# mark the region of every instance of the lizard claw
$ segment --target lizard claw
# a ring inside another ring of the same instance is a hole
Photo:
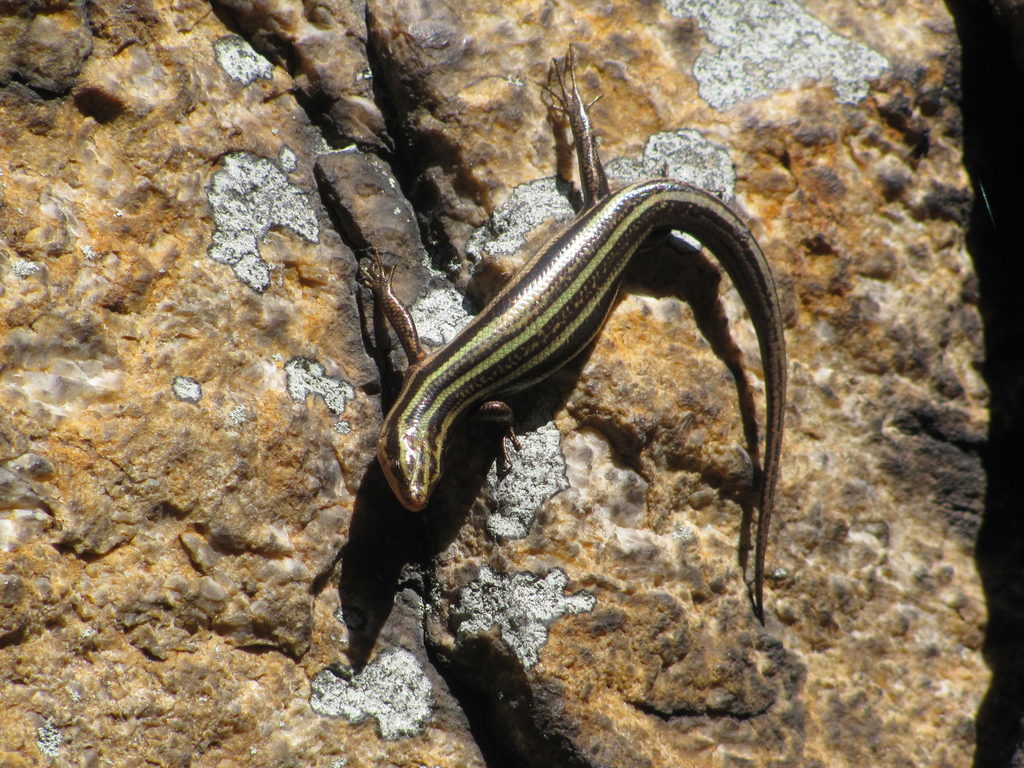
[[[390,288],[393,275],[395,270],[395,266],[385,269],[378,254],[374,253],[372,257],[363,260],[360,264],[357,274],[357,282],[378,295],[387,292]]]
[[[513,465],[511,457],[510,446],[517,452],[522,452],[522,445],[512,426],[509,425],[507,431],[502,437],[501,441],[502,459],[502,474],[506,474],[511,471]]]

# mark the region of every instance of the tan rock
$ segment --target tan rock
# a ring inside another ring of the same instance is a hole
[[[971,551],[985,488],[977,453],[988,419],[976,292],[962,233],[970,195],[960,158],[953,27],[944,8],[920,2],[841,10],[823,3],[487,4],[457,6],[387,0],[359,4],[223,3],[221,16],[199,1],[138,3],[42,3],[0,22],[0,198],[0,762],[5,764],[421,766],[546,765],[966,765],[972,756],[972,719],[989,679],[980,653],[985,612]],[[639,259],[607,328],[584,358],[514,405],[525,447],[505,477],[490,470],[498,446],[493,429],[470,425],[456,438],[446,482],[426,516],[398,510],[375,466],[374,442],[400,353],[370,358],[384,337],[358,305],[353,250],[383,250],[426,338],[440,343],[466,318],[457,284],[477,303],[493,293],[531,247],[573,213],[555,170],[571,176],[572,151],[548,119],[537,83],[572,40],[593,108],[603,155],[615,180],[667,174],[715,190],[749,221],[775,270],[786,311],[790,380],[783,472],[769,558],[766,627],[755,621],[741,568],[754,468],[750,413],[763,423],[759,353],[740,301],[710,258],[674,241]],[[395,149],[386,162],[328,142]]]

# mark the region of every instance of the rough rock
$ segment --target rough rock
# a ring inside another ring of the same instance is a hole
[[[260,52],[288,72],[306,110],[308,119],[313,119],[327,131],[329,139],[341,146],[346,140],[380,148],[388,143],[381,106],[374,100],[372,87],[373,75],[366,44],[365,3],[361,1],[323,0],[314,4],[305,4],[275,0],[223,0],[217,6],[228,20],[239,25]]]
[[[984,507],[983,443],[988,419],[977,286],[963,240],[972,194],[962,165],[957,41],[946,9],[923,1],[841,9],[821,2],[489,3],[449,5],[401,0],[323,3],[96,0],[90,3],[38,2],[0,14],[0,249],[0,761],[5,764],[429,766],[965,766],[974,751],[974,717],[990,679],[982,657],[986,610],[972,551]],[[769,557],[765,627],[754,618],[744,571],[763,390],[757,344],[739,299],[710,256],[680,237],[651,248],[631,269],[624,295],[591,351],[514,406],[524,447],[508,474],[495,471],[496,431],[471,423],[457,436],[446,481],[425,515],[400,510],[376,468],[375,438],[403,356],[385,338],[354,278],[357,256],[382,252],[427,341],[441,344],[540,241],[573,215],[572,150],[537,85],[572,40],[593,115],[613,183],[666,174],[714,190],[748,221],[774,268],[786,314],[790,383],[782,477]]]
[[[19,83],[44,96],[52,94],[64,94],[73,86],[92,50],[92,33],[87,23],[85,3],[80,0],[56,0],[52,2],[29,0],[4,9],[0,29],[0,84]]]

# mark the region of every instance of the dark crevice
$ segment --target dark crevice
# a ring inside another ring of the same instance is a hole
[[[190,511],[182,508],[169,501],[165,500],[154,505],[148,515],[149,519],[160,519],[171,518],[179,520],[183,520],[189,516]]]
[[[367,38],[367,57],[372,75],[373,99],[382,113],[391,153],[377,153],[388,163],[402,194],[410,203],[415,212],[422,242],[436,268],[443,269],[446,264],[458,263],[459,255],[434,213],[440,202],[431,188],[419,183],[423,170],[422,159],[428,155],[421,147],[429,138],[425,136],[418,136],[407,128],[408,109],[402,106],[417,102],[414,94],[404,93],[394,70],[394,64],[386,54],[386,45],[378,40],[370,7],[367,3],[366,16]],[[430,155],[436,156],[446,139],[440,135],[431,136]]]
[[[343,549],[339,548],[329,564],[315,575],[310,585],[309,593],[314,596],[318,596],[330,582],[340,563]]]
[[[370,245],[346,208],[334,199],[336,195],[329,182],[320,171],[320,164],[314,164],[314,177],[317,184],[318,193],[332,227],[345,245],[358,255],[362,255],[370,252]]]
[[[93,550],[85,550],[79,549],[77,545],[82,543],[80,539],[73,540],[63,540],[54,541],[51,545],[59,554],[73,557],[88,565],[97,562],[110,555],[131,542],[131,538],[125,541],[120,541],[108,550],[101,553]]]
[[[442,675],[467,718],[470,732],[488,768],[596,768],[600,764],[577,742],[578,724],[566,721],[564,706],[564,689],[557,683],[547,685],[530,680],[530,675],[500,644],[486,638],[471,638],[462,642],[458,661],[448,662],[436,656],[428,641],[426,646],[429,661]],[[489,669],[489,680],[481,685],[470,670]],[[452,663],[461,669],[447,669]],[[467,672],[474,678],[466,681]]]
[[[445,659],[439,657],[430,639],[429,629],[426,624],[430,609],[430,593],[434,591],[436,586],[433,578],[434,569],[430,563],[423,562],[423,583],[419,586],[423,590],[421,597],[427,609],[424,613],[424,646],[428,661],[442,678],[467,719],[470,733],[483,758],[487,768],[518,768],[517,764],[511,761],[508,750],[494,734],[490,703],[483,693],[470,687],[461,681],[457,674],[452,674]]]
[[[975,768],[1020,765],[1024,757],[1024,654],[1019,653],[1024,632],[1024,518],[1019,483],[1021,458],[1024,454],[1024,359],[1021,354],[1024,335],[1024,303],[1020,302],[1019,263],[1020,246],[1015,228],[1024,203],[1020,180],[1024,175],[1024,147],[1020,140],[1020,127],[1024,122],[1024,80],[1013,59],[1013,44],[1007,32],[998,25],[989,3],[947,0],[962,44],[962,84],[965,162],[975,190],[967,241],[979,281],[979,301],[984,323],[985,357],[983,372],[991,391],[989,434],[981,455],[987,482],[983,517],[976,547],[976,559],[989,614],[982,651],[993,677],[976,717]]]
[[[692,709],[684,708],[666,712],[645,702],[630,700],[625,702],[642,713],[655,717],[664,722],[670,722],[675,719],[683,717],[704,718],[723,718],[740,722],[754,720],[765,715],[768,708],[756,712],[739,714],[735,712],[709,707],[698,709]]]
[[[9,74],[8,83],[0,84],[0,88],[4,85],[14,85],[30,93],[37,99],[46,102],[61,100],[67,93],[69,89],[53,90],[47,89],[41,86],[30,83],[19,71],[15,70]]]
[[[470,733],[483,758],[487,768],[520,768],[521,763],[513,761],[506,746],[495,737],[492,719],[490,715],[490,704],[486,696],[462,683],[456,675],[448,674],[444,663],[436,656],[429,641],[426,645],[427,657],[433,667],[441,675],[454,699],[456,700],[467,719]]]
[[[25,642],[28,636],[28,625],[25,623],[10,631],[6,634],[0,637],[0,651],[8,647],[12,647],[20,645]]]
[[[386,147],[391,142],[386,133],[381,138],[383,145],[369,144],[353,137],[342,134],[329,116],[331,101],[330,97],[322,93],[308,94],[296,89],[291,94],[312,124],[320,131],[326,141],[332,148],[339,149],[354,144],[362,151],[376,154],[390,163],[391,155]]]
[[[212,8],[214,14],[226,29],[244,39],[259,53],[273,64],[282,68],[295,81],[301,74],[301,66],[294,48],[287,42],[259,28],[253,29],[242,14],[223,4],[214,2]],[[329,145],[334,148],[340,148],[355,144],[363,150],[380,152],[381,146],[375,145],[367,146],[365,142],[341,133],[330,117],[332,102],[330,95],[317,88],[308,93],[297,87],[287,93],[294,98],[312,125],[316,127]],[[380,140],[386,145],[388,141],[387,135]]]
[[[88,86],[76,90],[72,96],[76,107],[83,116],[91,117],[101,124],[111,123],[125,112],[126,106],[123,101],[110,92],[102,88]]]

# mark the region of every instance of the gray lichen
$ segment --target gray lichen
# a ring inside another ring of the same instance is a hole
[[[298,161],[298,157],[292,149],[285,144],[279,151],[278,158],[278,164],[284,173],[291,173],[296,169]]]
[[[448,282],[440,280],[435,276],[426,292],[414,303],[410,309],[418,334],[423,344],[430,348],[436,348],[448,343],[455,334],[468,323],[472,316],[466,307],[466,298]]]
[[[196,380],[192,378],[183,376],[175,376],[172,380],[172,391],[177,399],[185,402],[194,403],[198,403],[202,396],[202,389],[200,383]]]
[[[245,39],[237,35],[230,35],[217,39],[213,44],[216,61],[224,72],[235,81],[248,85],[258,78],[267,79],[272,78],[272,66],[270,62],[255,51]]]
[[[497,538],[516,539],[526,537],[534,520],[536,512],[541,503],[568,486],[565,461],[560,448],[561,435],[553,423],[549,422],[536,430],[519,435],[523,449],[515,452],[508,472],[499,477],[497,464],[492,465],[487,478],[496,507],[487,518],[486,525],[488,532]]]
[[[526,572],[500,574],[484,565],[478,577],[460,591],[456,614],[459,618],[458,637],[462,639],[482,633],[493,627],[498,629],[501,638],[526,669],[530,669],[537,664],[541,650],[547,642],[551,625],[561,616],[592,611],[597,600],[592,594],[582,591],[572,595],[564,595],[564,589],[569,579],[561,569],[555,569],[542,576]]]
[[[227,423],[233,427],[241,426],[252,420],[251,415],[248,410],[244,405],[238,404],[229,411],[226,418]]]
[[[320,397],[332,414],[339,415],[344,412],[348,401],[355,397],[354,388],[346,381],[327,375],[324,366],[314,359],[300,356],[295,356],[284,365],[286,377],[286,388],[289,395],[295,402],[304,402],[307,396],[312,394]]]
[[[715,50],[700,53],[693,68],[701,96],[716,109],[724,110],[744,101],[761,98],[777,91],[792,88],[808,77],[817,80],[832,79],[838,101],[855,104],[867,95],[869,80],[882,74],[890,64],[886,58],[872,49],[839,36],[793,0],[664,0],[668,11],[678,17],[695,17]]]
[[[338,673],[332,667],[323,670],[312,679],[310,705],[314,711],[325,716],[340,717],[357,724],[367,718],[375,719],[380,737],[386,740],[395,740],[421,734],[434,706],[430,682],[420,663],[412,653],[402,648],[385,650],[357,674]]]
[[[478,263],[486,256],[508,255],[514,253],[522,246],[530,232],[549,220],[567,220],[573,217],[574,211],[567,197],[567,188],[554,177],[546,177],[520,185],[513,189],[507,200],[496,209],[487,223],[471,235],[467,242],[466,253],[473,263]]]
[[[736,175],[733,163],[726,149],[714,144],[699,132],[691,129],[657,133],[649,137],[640,159],[615,158],[606,165],[609,177],[625,183],[631,183],[653,178],[668,178],[692,184],[715,195],[726,202],[734,197]]]
[[[319,238],[319,225],[308,198],[301,188],[290,183],[284,173],[271,161],[247,152],[234,152],[224,156],[220,168],[215,172],[207,189],[208,198],[214,217],[215,229],[207,255],[214,261],[232,266],[238,279],[259,294],[269,287],[269,266],[260,255],[259,245],[272,227],[284,227],[309,242],[317,242]]]
[[[40,264],[33,261],[21,259],[12,259],[10,263],[11,270],[17,277],[24,278],[30,276],[43,269]]]
[[[54,724],[52,720],[48,719],[37,730],[37,747],[42,754],[52,759],[58,758],[60,753],[60,749],[63,743],[63,736]]]

